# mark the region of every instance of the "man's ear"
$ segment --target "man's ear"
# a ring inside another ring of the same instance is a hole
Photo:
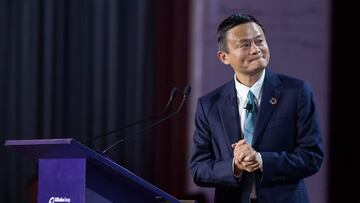
[[[229,61],[227,59],[227,53],[226,53],[223,51],[217,51],[217,55],[220,61],[225,64],[228,65],[229,63]]]

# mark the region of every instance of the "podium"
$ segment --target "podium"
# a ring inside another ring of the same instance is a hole
[[[163,202],[180,203],[180,201],[119,165],[103,155],[89,148],[75,140],[70,139],[45,139],[23,140],[6,140],[5,146],[16,149],[33,158],[38,160],[39,168],[39,175],[38,202],[41,203],[71,203],[132,203]]]

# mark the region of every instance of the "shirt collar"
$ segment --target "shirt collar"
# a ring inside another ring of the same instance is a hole
[[[262,88],[265,77],[265,69],[264,69],[261,74],[262,74],[258,81],[256,81],[254,85],[252,87],[248,87],[242,84],[238,81],[236,77],[236,73],[234,74],[235,86],[238,99],[239,97],[244,101],[245,101],[247,97],[248,91],[251,90],[255,97],[258,102],[260,101],[261,93]]]

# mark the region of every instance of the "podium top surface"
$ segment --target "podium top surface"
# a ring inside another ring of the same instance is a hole
[[[87,158],[93,156],[96,152],[77,141],[71,138],[66,138],[62,139],[43,139],[21,140],[7,140],[4,145],[17,150],[20,151],[26,155],[36,159],[43,158]]]
[[[71,138],[66,138],[62,139],[44,139],[22,140],[8,140],[5,142],[5,146],[15,149],[32,158],[37,159],[55,159],[78,158],[85,158],[94,164],[112,174],[126,179],[136,185],[142,188],[155,194],[159,195],[165,199],[170,202],[178,202],[180,201],[170,195],[141,178],[137,176],[125,168],[116,163],[107,157],[103,154],[95,151],[91,149],[77,141]]]

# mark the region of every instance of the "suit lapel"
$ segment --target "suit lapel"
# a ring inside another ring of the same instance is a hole
[[[229,83],[229,84],[224,90],[222,94],[223,99],[218,107],[222,125],[229,141],[229,149],[231,149],[230,146],[234,143],[238,141],[241,137],[240,122],[239,117],[237,100],[234,81],[230,82]]]
[[[276,87],[280,82],[280,81],[276,75],[267,70],[266,73],[265,80],[263,86],[261,102],[258,114],[256,119],[254,132],[253,143],[254,148],[256,149],[257,143],[260,139],[265,128],[270,118],[280,99],[280,92]]]

